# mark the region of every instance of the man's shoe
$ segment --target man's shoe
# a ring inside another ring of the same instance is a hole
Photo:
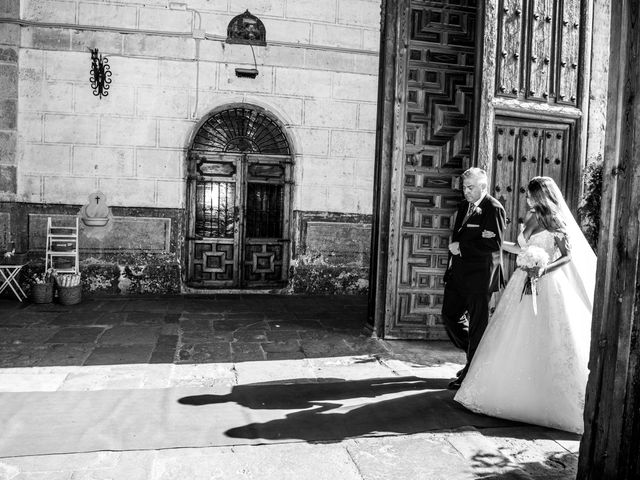
[[[448,384],[448,389],[453,390],[457,390],[461,387],[462,379],[458,378],[457,378],[453,380]]]
[[[458,377],[458,378],[462,376],[465,371],[466,366],[465,368],[464,368],[460,370],[456,373],[456,377]]]

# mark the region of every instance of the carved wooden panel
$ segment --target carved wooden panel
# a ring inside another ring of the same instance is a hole
[[[395,314],[385,333],[386,338],[443,338],[444,334],[440,318],[443,289],[442,277],[448,261],[448,246],[454,214],[461,197],[452,187],[453,179],[469,166],[472,147],[475,69],[476,2],[471,0],[431,1],[411,0],[408,51],[405,158],[401,165],[400,218],[398,237],[398,267],[396,285]]]
[[[559,35],[560,39],[558,43],[561,47],[558,65],[557,86],[556,86],[558,102],[576,105],[577,101],[578,70],[580,49],[580,0],[564,0],[562,3],[563,9],[561,16]]]
[[[501,0],[499,7],[501,13],[499,16],[499,36],[498,45],[501,47],[498,53],[497,72],[497,90],[501,95],[516,97],[519,93],[521,81],[521,69],[523,14],[521,0]]]
[[[549,97],[550,83],[550,73],[552,57],[553,26],[555,22],[554,0],[534,0],[532,8],[533,9],[530,21],[530,46],[531,44],[529,59],[525,63],[529,63],[528,87],[526,93],[527,97],[546,101]]]
[[[577,105],[578,78],[580,61],[580,19],[581,9],[580,0],[499,0],[498,16],[497,69],[495,92],[497,96],[515,97],[539,102]]]

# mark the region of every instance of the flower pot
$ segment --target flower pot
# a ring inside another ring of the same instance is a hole
[[[31,287],[30,294],[31,300],[35,303],[42,304],[47,303],[51,303],[53,299],[53,283],[49,282],[40,284],[35,284]]]
[[[57,286],[58,296],[58,300],[60,304],[65,305],[73,305],[77,304],[81,302],[82,284],[70,287]]]

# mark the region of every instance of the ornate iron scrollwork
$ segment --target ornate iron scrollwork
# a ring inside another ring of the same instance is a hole
[[[232,19],[227,28],[227,43],[235,43],[266,46],[266,30],[262,21],[247,10],[242,14],[238,15]]]
[[[108,95],[108,90],[110,86],[112,74],[108,62],[108,58],[99,53],[97,48],[93,49],[89,49],[91,53],[91,61],[92,61],[90,73],[91,73],[90,81],[91,87],[93,90],[93,95],[101,98]]]

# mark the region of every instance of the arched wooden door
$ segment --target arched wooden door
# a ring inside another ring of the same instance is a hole
[[[290,219],[293,159],[289,142],[279,122],[258,106],[234,105],[214,113],[202,124],[193,140],[189,155],[187,195],[188,216],[186,241],[187,285],[198,288],[268,288],[285,286],[287,280],[290,244]]]

